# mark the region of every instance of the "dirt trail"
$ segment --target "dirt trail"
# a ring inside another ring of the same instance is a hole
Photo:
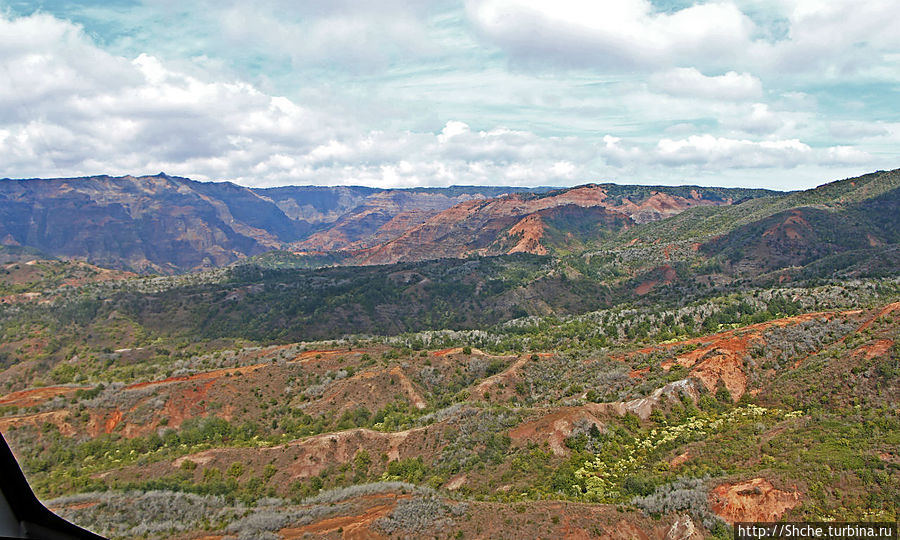
[[[890,339],[880,339],[871,344],[858,347],[854,352],[860,353],[864,353],[867,361],[877,357],[886,356],[894,345],[894,341]]]
[[[17,427],[25,425],[30,425],[38,428],[42,427],[45,423],[50,423],[58,427],[61,434],[68,437],[73,436],[76,432],[73,426],[66,421],[68,417],[68,411],[64,410],[60,410],[21,416],[17,416],[0,418],[0,432],[8,431],[12,427]]]
[[[479,393],[483,396],[486,391],[501,382],[505,382],[511,377],[517,374],[519,369],[529,361],[529,355],[522,355],[507,368],[500,372],[486,378],[479,383],[473,388],[472,393]]]
[[[865,330],[872,326],[876,320],[883,316],[890,314],[896,310],[900,309],[900,302],[895,302],[884,306],[877,314],[872,317],[859,327],[857,331],[860,332]]]
[[[644,377],[650,370],[649,366],[644,368],[631,370],[628,375],[629,378],[634,379],[640,379]]]
[[[396,376],[398,379],[401,387],[412,404],[418,409],[425,409],[427,406],[427,402],[416,389],[412,382],[402,370],[400,367],[395,367],[390,370],[391,375]]]
[[[435,351],[431,354],[436,357],[441,357],[454,354],[463,354],[463,347],[454,347]],[[492,356],[477,348],[472,348],[470,356]]]
[[[291,361],[296,362],[307,362],[313,360],[317,360],[326,359],[337,355],[348,354],[349,351],[332,349],[330,350],[311,350],[302,352]]]
[[[68,396],[74,394],[77,390],[91,388],[89,387],[53,386],[44,387],[24,390],[10,393],[4,396],[0,397],[0,405],[14,405],[20,407],[28,407],[40,404],[58,396]]]
[[[367,496],[357,500],[375,504],[359,514],[327,518],[317,522],[297,528],[285,528],[278,532],[286,539],[294,539],[307,538],[311,535],[321,536],[330,533],[340,532],[342,539],[351,540],[364,540],[385,538],[387,537],[371,529],[371,525],[378,519],[388,515],[396,506],[401,499],[409,499],[412,495],[399,495],[391,493]]]
[[[244,374],[267,366],[270,364],[255,364],[246,366],[218,369],[189,375],[170,377],[165,379],[154,381],[148,381],[129,385],[124,388],[127,390],[143,388],[153,386],[164,385],[188,381],[195,381],[217,379],[223,378],[227,376],[232,376],[238,373]]]

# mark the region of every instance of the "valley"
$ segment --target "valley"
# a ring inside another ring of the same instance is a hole
[[[40,204],[3,205],[0,278],[0,427],[40,499],[65,518],[113,538],[369,538],[396,537],[730,538],[735,521],[895,521],[900,500],[900,279],[898,254],[900,171],[887,171],[831,183],[805,192],[598,185],[509,193],[500,187],[383,191],[355,188],[253,190],[165,177],[71,179],[54,185],[17,181],[17,201],[43,193]],[[134,231],[146,244],[48,244],[39,233],[54,230],[50,221],[14,228],[25,207],[74,208],[75,202],[107,217],[72,235],[98,242],[113,229]],[[165,193],[165,217],[156,213],[159,193]],[[148,247],[169,245],[176,256]]]

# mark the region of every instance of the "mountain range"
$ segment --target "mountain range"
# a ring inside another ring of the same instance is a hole
[[[732,524],[747,521],[896,521],[900,489],[900,409],[900,171],[881,171],[796,192],[713,188],[588,184],[565,189],[453,188],[396,190],[348,187],[247,188],[164,176],[0,181],[0,427],[37,494],[64,517],[110,537],[247,538],[527,538],[548,537],[680,540],[734,537]]]
[[[161,173],[155,176],[95,177],[56,179],[0,180],[0,245],[30,247],[48,256],[75,258],[118,269],[168,274],[221,266],[277,248],[303,254],[337,253],[349,264],[374,264],[434,258],[521,252],[546,253],[551,247],[541,240],[548,226],[571,223],[575,230],[562,244],[598,238],[634,225],[667,217],[691,207],[727,205],[750,198],[773,195],[762,190],[591,185],[568,189],[457,186],[446,188],[381,189],[358,187],[285,187],[261,189],[243,187],[230,183],[198,182]]]
[[[302,267],[379,264],[524,253],[559,256],[602,249],[691,243],[700,254],[733,272],[756,275],[782,268],[806,266],[825,258],[838,265],[860,264],[847,254],[853,253],[877,266],[883,255],[894,261],[898,234],[899,171],[887,171],[825,184],[815,189],[787,193],[752,189],[589,184],[565,189],[457,186],[448,188],[380,189],[360,187],[288,187],[257,189],[227,183],[197,182],[167,175],[57,179],[0,180],[0,243],[6,258],[14,250],[36,256],[71,258],[110,268],[145,273],[172,274],[252,262],[268,252],[267,262],[279,259],[281,266]]]

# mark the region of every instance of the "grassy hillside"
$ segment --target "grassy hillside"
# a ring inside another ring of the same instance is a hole
[[[238,536],[251,538],[346,537],[530,538],[535,537],[730,537],[737,521],[896,521],[900,499],[900,420],[900,245],[897,172],[838,182],[813,191],[758,197],[735,206],[695,208],[661,222],[638,224],[601,210],[562,206],[539,215],[549,255],[520,254],[355,267],[332,255],[302,256],[275,251],[227,268],[169,277],[136,276],[70,261],[4,262],[0,272],[0,425],[38,494],[66,517],[115,538]]]
[[[804,266],[825,256],[894,245],[900,242],[900,187],[865,200],[823,208],[811,206],[804,206],[773,214],[767,217],[735,228],[726,234],[705,243],[701,248],[704,254],[718,257],[731,263],[742,262],[759,270],[767,271],[788,266]]]
[[[646,528],[645,516],[664,516],[663,536],[677,513],[688,515],[705,534],[728,535],[727,523],[770,510],[785,519],[896,519],[900,473],[894,457],[900,425],[891,401],[898,390],[900,303],[884,304],[898,295],[873,296],[872,282],[851,290],[816,289],[791,302],[792,291],[717,299],[676,312],[602,311],[581,320],[530,319],[496,329],[512,338],[487,352],[476,346],[491,340],[483,334],[413,334],[386,341],[361,339],[332,343],[246,348],[145,361],[169,363],[169,371],[140,374],[124,384],[112,381],[132,351],[112,352],[102,360],[77,359],[75,364],[104,366],[77,385],[38,387],[3,396],[0,426],[15,446],[36,488],[43,496],[69,495],[52,503],[67,515],[107,533],[130,538],[145,530],[280,531],[332,517],[356,515],[347,506],[303,516],[319,500],[357,504],[374,493],[421,496],[439,511],[404,521],[405,506],[395,499],[366,529],[441,534],[443,515],[467,535],[499,525],[477,511],[490,503],[496,512],[538,517],[545,499],[575,503],[558,509],[560,520],[581,520],[588,508],[627,508],[618,518]],[[162,489],[179,516],[195,503],[223,509],[242,502],[258,508],[206,523],[187,514],[173,523],[154,511],[134,522],[104,509],[140,500]],[[677,325],[696,319],[704,322],[673,340],[670,319]],[[829,301],[858,305],[876,302],[872,309],[831,309]],[[536,534],[550,534],[557,522],[535,520]],[[473,345],[440,349],[452,339]],[[605,342],[595,342],[597,326],[603,329]]]
[[[646,224],[626,232],[616,240],[616,244],[630,242],[636,240],[674,242],[692,239],[701,239],[727,233],[736,227],[759,221],[778,213],[801,207],[813,207],[827,209],[836,209],[887,193],[900,187],[900,170],[875,172],[864,176],[832,182],[813,189],[750,199],[733,206],[692,208],[678,215],[659,222]]]

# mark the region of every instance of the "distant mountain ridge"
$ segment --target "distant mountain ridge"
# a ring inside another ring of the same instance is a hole
[[[226,265],[240,259],[288,246],[339,222],[344,244],[375,233],[377,229],[402,212],[424,212],[427,216],[466,200],[495,196],[517,188],[455,186],[450,188],[383,189],[360,187],[288,187],[261,189],[249,188],[226,182],[199,182],[162,173],[150,176],[98,176],[77,178],[0,180],[0,245],[30,247],[48,256],[78,258],[107,267],[168,274]]]
[[[695,206],[711,206],[730,205],[737,199],[772,194],[763,190],[728,190],[720,188],[682,187],[677,188],[589,184],[540,194],[513,194],[492,199],[463,202],[410,229],[395,239],[367,250],[355,259],[366,264],[379,264],[447,257],[462,257],[470,255],[496,255],[520,252],[546,254],[557,248],[567,248],[575,236],[565,237],[568,230],[593,231],[587,235],[597,239],[637,224],[660,220]],[[565,222],[562,238],[548,242],[546,220],[554,217]]]
[[[363,187],[294,186],[271,188],[249,188],[226,182],[199,182],[162,173],[151,176],[98,176],[77,178],[0,180],[0,244],[35,249],[49,256],[82,259],[97,265],[134,271],[170,274],[226,265],[241,259],[279,249],[318,255],[339,253],[338,259],[354,265],[470,255],[524,252],[541,254],[553,249],[552,236],[565,247],[570,244],[565,235],[543,235],[543,224],[561,216],[584,235],[598,238],[634,224],[657,220],[697,205],[727,205],[736,200],[772,195],[769,191],[719,188],[592,185],[563,189],[484,186],[454,186],[446,188],[383,189]],[[570,205],[595,209],[590,212],[553,209]]]

